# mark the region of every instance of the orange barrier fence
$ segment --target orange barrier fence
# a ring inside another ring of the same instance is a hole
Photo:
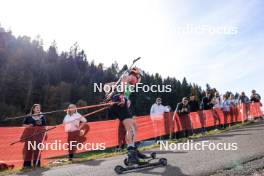
[[[137,141],[149,139],[159,136],[167,135],[172,133],[179,132],[183,130],[205,128],[221,124],[229,124],[248,120],[249,115],[250,116],[255,118],[263,115],[259,103],[247,105],[244,104],[231,108],[230,112],[224,112],[220,109],[209,110],[205,111],[193,112],[188,115],[179,116],[176,112],[173,120],[173,113],[166,113],[162,118],[154,119],[149,116],[141,116],[134,118],[137,125]],[[25,152],[28,146],[28,141],[38,140],[37,138],[43,139],[44,135],[38,133],[52,127],[47,126],[45,127],[34,127],[30,128],[18,127],[1,127],[0,132],[1,136],[0,141],[0,162],[15,166],[16,167],[22,167],[25,156]],[[90,145],[91,150],[95,150],[100,147],[96,144],[104,143],[106,148],[117,146],[120,144],[120,133],[124,133],[124,129],[120,128],[120,124],[119,120],[110,120],[108,121],[90,122],[86,123],[86,134],[77,141],[82,143]],[[68,135],[64,130],[64,125],[58,125],[55,129],[48,131],[43,140],[45,144],[52,143],[56,147],[54,143],[61,144],[67,143]],[[62,149],[58,149],[54,150],[50,148],[41,152],[41,163],[44,164],[50,161],[48,158],[65,155],[67,155],[69,151]],[[11,145],[13,142],[35,134],[40,134],[33,137],[35,139],[26,139]],[[87,151],[84,147],[82,150],[78,150],[77,152],[83,152]],[[125,137],[122,134],[121,137]]]

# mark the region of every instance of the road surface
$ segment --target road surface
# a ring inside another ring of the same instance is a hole
[[[237,150],[225,151],[208,150],[202,151],[178,151],[172,150],[166,151],[159,148],[153,150],[161,157],[167,158],[168,162],[168,167],[162,167],[145,169],[124,174],[128,176],[147,176],[154,175],[173,176],[196,175],[209,175],[217,173],[215,172],[226,168],[235,167],[239,168],[242,164],[242,163],[264,155],[264,121],[263,120],[250,125],[235,129],[219,134],[200,139],[195,140],[195,142],[208,141],[215,144],[222,143],[228,144],[237,143]],[[39,176],[37,175],[50,176],[107,176],[116,175],[114,171],[114,166],[122,164],[125,155],[120,156],[83,162],[82,163],[66,165],[47,169],[40,169],[19,175]]]

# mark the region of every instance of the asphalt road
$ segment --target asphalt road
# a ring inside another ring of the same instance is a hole
[[[259,122],[223,133],[196,140],[195,143],[200,143],[203,141],[208,141],[211,143],[217,144],[222,143],[226,145],[229,145],[233,143],[237,143],[237,150],[226,151],[208,150],[201,151],[193,150],[184,151],[172,150],[166,151],[159,148],[152,151],[157,152],[157,156],[167,158],[169,164],[165,167],[150,168],[123,174],[129,176],[156,175],[171,176],[194,175],[210,175],[216,173],[216,171],[232,167],[239,167],[242,163],[264,155],[264,120],[259,121]],[[41,176],[39,175],[48,176],[107,176],[116,175],[114,171],[114,167],[123,163],[124,155],[122,156],[114,157],[90,161],[51,168],[46,170],[40,169],[19,175]]]

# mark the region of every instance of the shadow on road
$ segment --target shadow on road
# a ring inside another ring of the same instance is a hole
[[[161,170],[166,169],[163,171],[153,171],[153,170],[158,167],[150,167],[137,170],[136,170],[136,173],[141,173],[145,175],[154,175],[171,176],[189,176],[184,174],[183,174],[180,168],[175,166],[169,165],[165,166],[167,167],[163,167],[163,169]],[[127,172],[126,173],[131,173],[135,172],[135,171],[129,171]],[[160,168],[162,168],[162,167],[163,166],[159,167]],[[125,173],[123,174],[125,175]]]
[[[49,168],[37,168],[39,169],[35,169],[30,171],[26,171],[22,173],[17,174],[17,176],[20,176],[18,175],[23,176],[40,176],[44,174],[41,174],[49,170]]]
[[[23,173],[17,175],[26,176],[37,176],[44,175],[44,171],[45,172],[49,170],[51,169],[49,168],[39,168],[32,170],[23,172]],[[102,165],[100,164],[106,160],[90,160],[88,161],[82,161],[78,162],[78,161],[76,162],[71,163],[73,164],[85,165],[92,166],[97,166]],[[69,166],[68,164],[67,166]]]
[[[98,160],[91,160],[79,163],[78,164],[86,165],[91,166],[97,166],[102,165],[100,164],[106,160],[100,160],[102,159]]]
[[[158,150],[160,151],[155,151],[155,152],[157,155],[157,157],[162,157],[158,155],[161,154],[171,154],[169,153],[176,154],[185,154],[189,152],[185,151],[175,151],[165,150],[167,151],[163,150]]]

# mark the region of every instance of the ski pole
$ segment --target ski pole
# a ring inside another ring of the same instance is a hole
[[[59,110],[56,110],[42,113],[36,114],[29,114],[20,116],[12,117],[5,118],[5,120],[3,121],[12,120],[23,118],[30,116],[34,116],[45,115],[56,113],[62,112],[66,112],[70,109],[63,109]],[[76,108],[76,110],[89,109],[100,107],[105,106],[112,105],[113,103],[111,102],[109,103],[105,103],[96,105],[92,105],[80,107]]]
[[[132,63],[129,68],[125,71],[124,71],[120,77],[115,83],[113,86],[113,91],[112,89],[111,93],[107,94],[105,97],[105,98],[104,102],[108,101],[112,96],[115,92],[115,90],[117,86],[121,81],[122,80],[124,75],[128,73],[129,69],[130,71],[131,69],[136,62],[141,59],[141,57],[137,57],[139,58],[134,59]]]
[[[39,149],[37,159],[35,165],[36,168],[37,166],[38,165],[41,153],[41,149],[40,151]],[[42,139],[42,144],[43,144],[46,137],[47,131],[46,129],[44,135]]]
[[[87,117],[92,115],[103,111],[109,108],[110,107],[106,107],[99,109],[93,112],[83,115],[83,117]]]
[[[172,121],[174,127],[175,118],[177,111],[177,104],[176,107],[174,111]],[[172,139],[173,137],[174,136],[170,134],[170,138]],[[173,130],[174,132],[174,129]],[[176,137],[175,136],[175,138],[176,138]]]
[[[57,127],[52,127],[48,129],[40,132],[27,137],[25,137],[17,141],[10,143],[10,145],[14,145],[15,144],[23,141],[31,138],[40,134],[45,133],[48,131],[50,131],[56,128]]]

